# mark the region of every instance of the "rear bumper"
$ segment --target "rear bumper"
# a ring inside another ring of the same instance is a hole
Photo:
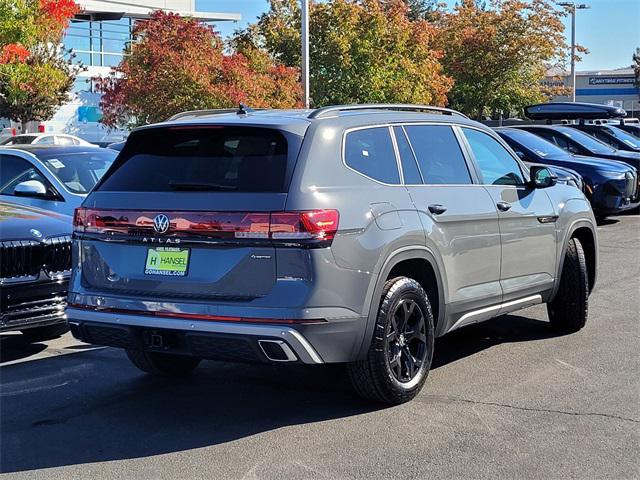
[[[219,321],[204,321],[176,318],[162,318],[145,315],[111,313],[73,308],[67,308],[66,312],[72,333],[77,338],[88,343],[124,348],[135,348],[230,361],[265,362],[291,361],[309,364],[318,364],[351,360],[359,344],[360,330],[364,331],[364,323],[358,319],[347,321],[293,327],[289,325],[265,325],[249,323],[235,323]],[[277,355],[282,350],[282,356]]]

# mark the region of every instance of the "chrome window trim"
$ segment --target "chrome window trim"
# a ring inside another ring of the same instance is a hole
[[[341,146],[341,160],[344,167],[351,171],[380,185],[391,187],[443,187],[454,186],[458,187],[481,186],[495,186],[497,185],[482,183],[484,181],[472,151],[462,130],[464,128],[469,128],[484,133],[498,142],[517,164],[525,181],[529,179],[526,169],[521,161],[512,151],[508,144],[500,137],[492,131],[470,124],[461,124],[450,122],[428,121],[404,122],[400,121],[391,123],[387,122],[377,124],[347,128],[343,132]],[[432,184],[428,183],[416,184],[404,184],[404,175],[396,139],[393,127],[402,128],[415,160],[420,174],[424,182],[424,177],[405,127],[410,126],[432,126],[447,126],[451,128],[457,141],[469,173],[471,183],[459,184]],[[346,138],[348,134],[354,131],[384,127],[388,129],[395,155],[399,178],[401,183],[391,184],[373,178],[347,165],[345,156]],[[503,188],[510,187],[518,189],[527,188],[526,182],[521,185],[499,185]]]

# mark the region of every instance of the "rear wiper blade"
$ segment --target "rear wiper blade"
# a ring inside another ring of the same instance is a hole
[[[226,185],[213,183],[195,182],[170,182],[169,186],[172,190],[197,191],[227,190],[236,190],[238,186],[230,185]]]

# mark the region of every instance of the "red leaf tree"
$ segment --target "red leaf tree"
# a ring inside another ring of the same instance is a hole
[[[221,38],[212,28],[193,19],[181,17],[175,14],[157,11],[147,20],[137,22],[132,33],[133,40],[125,51],[124,59],[107,78],[98,79],[98,87],[104,94],[101,103],[104,123],[111,127],[131,127],[162,121],[181,111],[235,106],[240,102],[256,107],[288,108],[300,105],[301,91],[298,83],[299,73],[297,69],[274,64],[265,53],[257,50],[246,51],[242,54],[226,54]]]

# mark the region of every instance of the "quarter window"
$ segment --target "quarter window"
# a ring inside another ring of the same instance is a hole
[[[472,151],[483,179],[483,184],[500,185],[520,185],[524,184],[522,173],[518,163],[510,153],[496,140],[486,133],[474,129],[466,128],[462,129]]]
[[[472,183],[471,177],[461,149],[451,127],[443,125],[408,125],[405,129],[419,165],[425,184],[468,184]]]
[[[375,127],[349,132],[346,137],[345,144],[345,161],[348,166],[365,175],[378,181],[390,184],[398,184],[400,180],[396,158],[388,127]]]

